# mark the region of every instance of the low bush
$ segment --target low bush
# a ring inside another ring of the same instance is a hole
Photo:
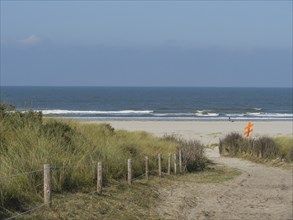
[[[232,134],[228,134],[223,140],[220,140],[219,147],[220,154],[236,155],[241,149],[242,148],[241,145],[243,143],[243,139],[241,135],[237,133],[230,133]]]
[[[266,137],[260,137],[255,139],[247,138],[243,138],[240,134],[236,133],[227,134],[224,138],[220,140],[219,147],[220,153],[221,155],[238,156],[244,155],[256,158],[270,159],[274,159],[278,158],[289,161],[293,161],[293,149],[292,138],[288,137],[280,137],[276,138]]]
[[[200,171],[204,169],[205,168],[207,163],[207,159],[204,154],[204,145],[199,142],[200,141],[194,140],[186,140],[179,137],[174,134],[172,135],[166,135],[162,138],[165,140],[172,141],[177,143],[177,151],[181,150],[182,152],[182,165],[184,170],[188,172]]]
[[[188,172],[199,171],[203,170],[206,167],[207,159],[204,155],[204,145],[202,144],[198,141],[194,140],[190,140],[188,141],[184,140],[183,142],[182,140],[180,146],[182,150],[182,161],[183,165]]]

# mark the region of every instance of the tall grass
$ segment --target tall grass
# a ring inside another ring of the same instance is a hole
[[[227,136],[220,140],[219,148],[221,155],[239,156],[244,155],[255,158],[274,159],[279,158],[285,160],[289,162],[293,162],[293,141],[292,137],[279,137],[275,138],[267,137],[261,137],[254,139],[247,138],[243,138],[240,134],[236,133],[231,133],[227,135]]]
[[[144,159],[145,155],[149,155],[150,170],[155,170],[157,166],[157,154],[162,152],[163,160],[163,167],[167,166],[167,157],[168,153],[175,153],[182,143],[177,141],[165,138],[159,138],[145,132],[128,132],[124,130],[115,130],[108,124],[93,124],[79,123],[75,121],[48,119],[43,119],[41,113],[29,112],[25,113],[15,112],[7,112],[4,108],[0,108],[0,164],[0,215],[9,212],[8,210],[17,211],[22,211],[26,210],[33,204],[41,202],[43,190],[42,173],[43,164],[48,163],[53,166],[52,173],[53,190],[56,194],[65,191],[85,191],[96,184],[96,165],[98,161],[102,161],[104,165],[104,173],[105,185],[114,181],[126,179],[127,167],[127,159],[132,157],[133,163],[133,173],[134,177],[141,175],[144,171]],[[40,171],[29,174],[22,175],[11,178],[3,179],[3,177],[37,170]],[[199,157],[194,157],[190,160],[199,160]],[[202,168],[203,159],[198,163]],[[70,166],[79,166],[74,168]]]

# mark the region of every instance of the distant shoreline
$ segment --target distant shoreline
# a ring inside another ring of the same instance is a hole
[[[217,118],[184,118],[180,117],[176,118],[163,118],[135,117],[98,117],[65,117],[47,116],[43,116],[44,118],[63,119],[81,121],[95,121],[99,122],[104,121],[123,121],[127,122],[138,121],[143,122],[148,121],[171,122],[190,122],[188,121],[195,122],[246,122],[250,121],[269,122],[293,122],[293,118],[272,118],[268,119],[258,118],[229,118]]]

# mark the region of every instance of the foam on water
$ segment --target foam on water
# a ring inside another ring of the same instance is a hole
[[[81,118],[94,118],[108,119],[139,120],[228,120],[230,116],[230,120],[292,120],[293,116],[292,111],[292,89],[288,88],[176,88],[159,88],[153,87],[147,88],[133,87],[5,87],[1,88],[1,102],[7,103],[15,105],[18,110],[27,110],[42,111],[44,116],[48,117]]]
[[[112,111],[93,111],[75,110],[66,110],[54,109],[52,110],[33,110],[36,111],[40,111],[45,115],[66,115],[77,114],[92,115],[101,114],[105,114],[109,115],[110,114],[114,115],[133,114],[149,114],[154,112],[151,110],[141,110],[143,111],[135,110],[130,110]]]

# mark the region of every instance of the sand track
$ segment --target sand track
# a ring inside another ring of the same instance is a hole
[[[236,168],[242,171],[242,174],[234,179],[220,184],[201,184],[189,182],[175,182],[169,187],[160,190],[161,200],[161,205],[157,209],[163,219],[221,219],[225,220],[232,219],[234,220],[239,219],[270,219],[274,220],[279,219],[293,219],[293,207],[292,181],[293,179],[292,172],[277,168],[269,167],[251,162],[235,158],[224,158],[219,156],[217,147],[215,150],[209,150],[207,155],[213,162]]]
[[[198,184],[190,182],[174,181],[172,185],[168,187],[159,189],[161,200],[160,205],[156,208],[162,219],[204,219],[227,220],[245,219],[262,220],[293,219],[293,194],[292,190],[293,186],[293,171],[283,170],[278,168],[270,167],[235,158],[224,158],[219,155],[218,148],[207,151],[207,156],[216,163],[236,168],[242,171],[242,174],[232,180],[217,184]],[[131,131],[145,131],[150,132],[157,136],[175,133],[186,139],[196,139],[205,144],[219,143],[219,139],[231,132],[237,132],[242,133],[247,123],[238,121],[232,123],[223,121],[207,122],[197,121],[191,122],[187,121],[183,122],[177,121],[108,121],[116,129],[125,129]],[[255,121],[253,136],[260,136],[264,135],[273,136],[293,136],[293,121]]]

